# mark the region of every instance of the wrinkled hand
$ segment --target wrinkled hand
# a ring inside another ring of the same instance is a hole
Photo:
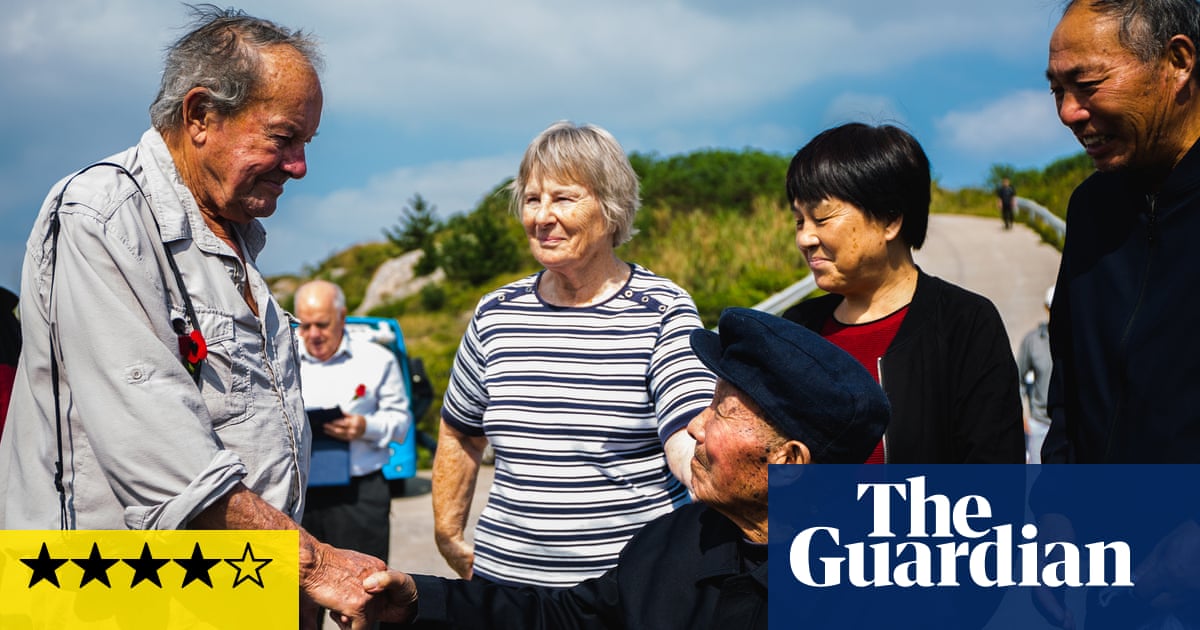
[[[366,591],[375,595],[383,604],[379,619],[384,622],[404,624],[410,621],[416,616],[418,595],[416,589],[415,583],[409,575],[398,571],[389,570],[385,572],[377,573],[366,578],[363,585]]]
[[[1134,595],[1158,609],[1169,609],[1194,602],[1200,593],[1200,524],[1193,520],[1187,520],[1178,526],[1158,543],[1150,554],[1134,571],[1135,578]]]
[[[330,610],[344,621],[344,626],[356,630],[368,628],[382,606],[382,602],[375,602],[362,586],[363,579],[375,573],[386,570],[386,565],[380,560],[371,556],[353,551],[335,548],[307,536],[307,541],[302,539],[300,551],[300,586],[303,594],[316,603]]]
[[[456,539],[445,539],[436,536],[438,550],[451,568],[463,579],[471,579],[473,572],[473,563],[474,559],[473,546],[460,537]]]
[[[1042,585],[1034,588],[1031,597],[1036,610],[1053,626],[1067,630],[1075,630],[1076,624],[1072,614],[1065,604],[1065,591],[1063,587],[1054,588]],[[1075,538],[1073,525],[1064,514],[1049,513],[1041,515],[1038,520],[1038,540],[1040,544],[1057,541],[1073,542]],[[1043,563],[1051,561],[1051,558],[1044,558]]]
[[[339,440],[349,442],[360,438],[365,434],[366,426],[366,420],[364,416],[355,414],[356,415],[347,415],[339,419],[328,422],[323,425],[323,430],[325,434]]]

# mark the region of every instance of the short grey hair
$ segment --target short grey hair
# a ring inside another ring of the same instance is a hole
[[[1195,46],[1200,46],[1200,4],[1195,0],[1068,0],[1065,5],[1064,12],[1076,5],[1083,5],[1100,14],[1120,20],[1119,43],[1144,63],[1161,58],[1170,39],[1176,35],[1183,35],[1189,38]]]
[[[264,48],[281,45],[290,46],[306,59],[316,72],[324,65],[315,38],[302,31],[293,31],[266,20],[250,16],[238,9],[223,9],[210,4],[188,5],[193,18],[189,31],[167,49],[163,73],[158,94],[149,109],[153,127],[163,134],[178,128],[183,122],[182,107],[185,96],[195,87],[205,87],[209,93],[208,107],[221,114],[231,114],[243,107],[259,86]]]
[[[639,182],[626,154],[612,134],[600,127],[590,124],[578,125],[568,121],[559,121],[544,130],[530,143],[521,162],[518,173],[510,187],[511,196],[510,207],[515,215],[520,217],[524,199],[524,191],[532,176],[547,177],[585,187],[598,201],[607,226],[613,232],[613,245],[617,246],[629,241],[636,232],[633,226],[635,216],[640,207]]]

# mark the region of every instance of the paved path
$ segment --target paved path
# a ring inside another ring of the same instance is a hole
[[[926,272],[986,296],[996,305],[1006,326],[1014,353],[1024,335],[1046,317],[1043,302],[1046,289],[1054,284],[1060,256],[1055,248],[1043,242],[1037,234],[1022,224],[1016,223],[1012,230],[1004,231],[1000,219],[957,215],[932,215],[925,246],[915,253],[916,262]]]
[[[405,496],[393,499],[391,514],[391,533],[389,565],[406,572],[447,577],[457,577],[437,551],[433,538],[432,505],[430,490],[430,470],[418,471],[418,476],[407,481]],[[467,532],[473,531],[475,522],[485,503],[492,481],[494,469],[490,466],[482,466],[477,484]]]

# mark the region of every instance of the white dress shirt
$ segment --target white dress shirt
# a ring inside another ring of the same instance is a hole
[[[306,409],[338,407],[347,415],[364,415],[367,429],[361,437],[350,442],[350,472],[352,476],[360,476],[380,470],[389,459],[388,443],[392,441],[403,442],[411,422],[411,415],[401,370],[393,354],[385,348],[369,340],[351,338],[351,334],[343,333],[341,344],[333,356],[323,362],[313,358],[301,342],[301,375],[302,393]],[[362,385],[363,395],[355,396]]]

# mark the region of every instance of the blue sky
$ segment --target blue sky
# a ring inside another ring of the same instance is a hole
[[[947,188],[981,185],[995,162],[1037,168],[1080,149],[1057,120],[1044,77],[1047,43],[1060,11],[1056,0],[842,0],[838,2],[799,0],[646,0],[584,1],[248,0],[237,5],[250,13],[314,32],[323,44],[325,107],[319,136],[309,145],[309,176],[288,184],[276,214],[266,222],[270,240],[258,263],[265,274],[296,272],[353,243],[378,240],[414,193],[420,193],[445,215],[472,209],[481,196],[514,172],[527,142],[547,125],[563,118],[609,128],[628,151],[655,152],[664,156],[705,148],[755,148],[789,155],[824,128],[851,120],[898,123],[916,135],[930,156],[936,178]],[[0,139],[0,285],[17,290],[24,245],[36,210],[54,182],[72,170],[130,146],[149,125],[147,108],[157,89],[162,53],[188,20],[183,5],[159,0],[10,0],[0,15]]]

